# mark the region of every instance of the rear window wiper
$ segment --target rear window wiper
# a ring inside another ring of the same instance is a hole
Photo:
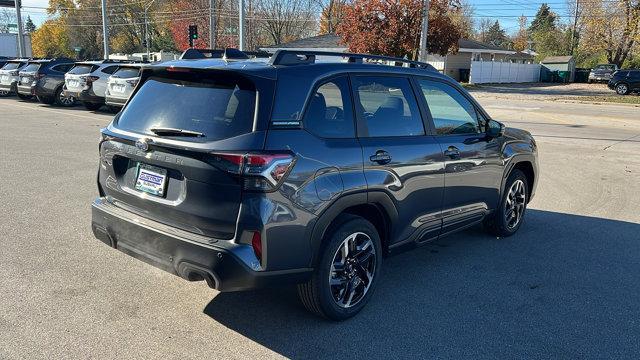
[[[171,136],[194,137],[205,137],[205,134],[200,132],[188,130],[173,128],[151,128],[150,131],[159,136]]]

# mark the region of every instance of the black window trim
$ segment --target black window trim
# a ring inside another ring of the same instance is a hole
[[[477,136],[484,137],[486,133],[486,128],[492,119],[488,115],[471,96],[461,91],[454,85],[445,80],[428,76],[416,75],[411,75],[421,95],[418,100],[422,103],[428,113],[428,118],[430,122],[430,127],[432,130],[431,135],[440,138],[460,136]],[[485,122],[485,127],[481,132],[477,133],[444,134],[438,134],[430,109],[419,84],[419,80],[423,80],[421,79],[440,83],[448,86],[456,91],[466,99],[468,100],[474,109],[477,116],[478,125],[480,128],[480,118]]]
[[[349,74],[351,85],[353,82],[353,78],[360,77],[378,77],[401,78],[405,79],[409,82],[412,93],[418,109],[418,114],[423,125],[423,129],[424,133],[419,135],[384,136],[377,136],[373,137],[368,135],[368,128],[365,121],[356,110],[356,101],[360,101],[359,95],[353,86],[351,86],[351,90],[354,114],[354,118],[356,122],[356,137],[360,138],[377,139],[391,139],[414,138],[428,136],[430,136],[432,130],[430,122],[426,120],[426,115],[418,97],[417,97],[415,85],[411,74],[393,73],[367,72],[353,72]]]

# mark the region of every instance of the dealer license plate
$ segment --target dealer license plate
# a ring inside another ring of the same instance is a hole
[[[141,163],[138,163],[138,169],[135,187],[135,189],[141,191],[157,196],[161,197],[165,195],[166,182],[167,178],[167,170],[162,168]]]

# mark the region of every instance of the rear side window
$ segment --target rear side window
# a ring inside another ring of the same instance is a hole
[[[11,62],[7,62],[2,68],[2,70],[14,70],[19,68],[21,64],[22,63]]]
[[[319,86],[309,102],[303,120],[304,128],[314,134],[326,138],[351,138],[355,137],[355,133],[349,87],[347,77],[343,76],[331,80]]]
[[[204,137],[189,137],[183,139],[193,141],[212,141],[224,139],[252,132],[256,103],[256,94],[255,87],[250,81],[242,79],[235,80],[228,76],[219,80],[213,79],[186,80],[155,77],[149,78],[132,98],[124,109],[116,124],[119,129],[154,135],[151,129],[165,128],[186,130],[202,133]]]
[[[369,137],[408,136],[425,135],[423,122],[408,78],[392,77],[377,77],[359,76],[354,78],[353,86],[359,100],[356,104],[356,110],[367,128]]]
[[[113,75],[114,77],[123,78],[131,78],[138,77],[139,75],[139,69],[135,68],[119,68]]]
[[[94,70],[94,66],[90,65],[76,65],[68,72],[69,74],[80,75],[87,74],[93,71]]]
[[[478,120],[477,112],[471,102],[467,99],[458,91],[452,87],[443,83],[423,79],[418,81],[420,87],[429,109],[431,113],[437,134],[441,135],[458,134],[473,134],[481,132]]]
[[[34,72],[38,70],[40,68],[41,64],[35,63],[31,63],[22,69],[22,71],[29,72]]]
[[[60,64],[58,65],[57,65],[52,68],[54,71],[66,73],[73,65],[74,64]]]

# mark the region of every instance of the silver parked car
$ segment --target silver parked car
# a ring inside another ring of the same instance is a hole
[[[7,61],[5,65],[0,69],[0,96],[6,96],[12,94],[17,94],[17,85],[19,81],[19,73],[27,64],[29,60],[27,59],[15,59]]]
[[[65,74],[65,84],[66,88],[65,95],[74,97],[82,102],[88,110],[98,110],[101,106],[105,104],[105,95],[108,77],[112,75],[122,63],[111,60],[104,60],[102,61],[96,61],[78,62],[70,71]]]
[[[117,70],[108,79],[105,94],[105,101],[107,105],[118,108],[123,107],[131,95],[139,81],[141,69],[144,64],[128,64],[119,66]]]

